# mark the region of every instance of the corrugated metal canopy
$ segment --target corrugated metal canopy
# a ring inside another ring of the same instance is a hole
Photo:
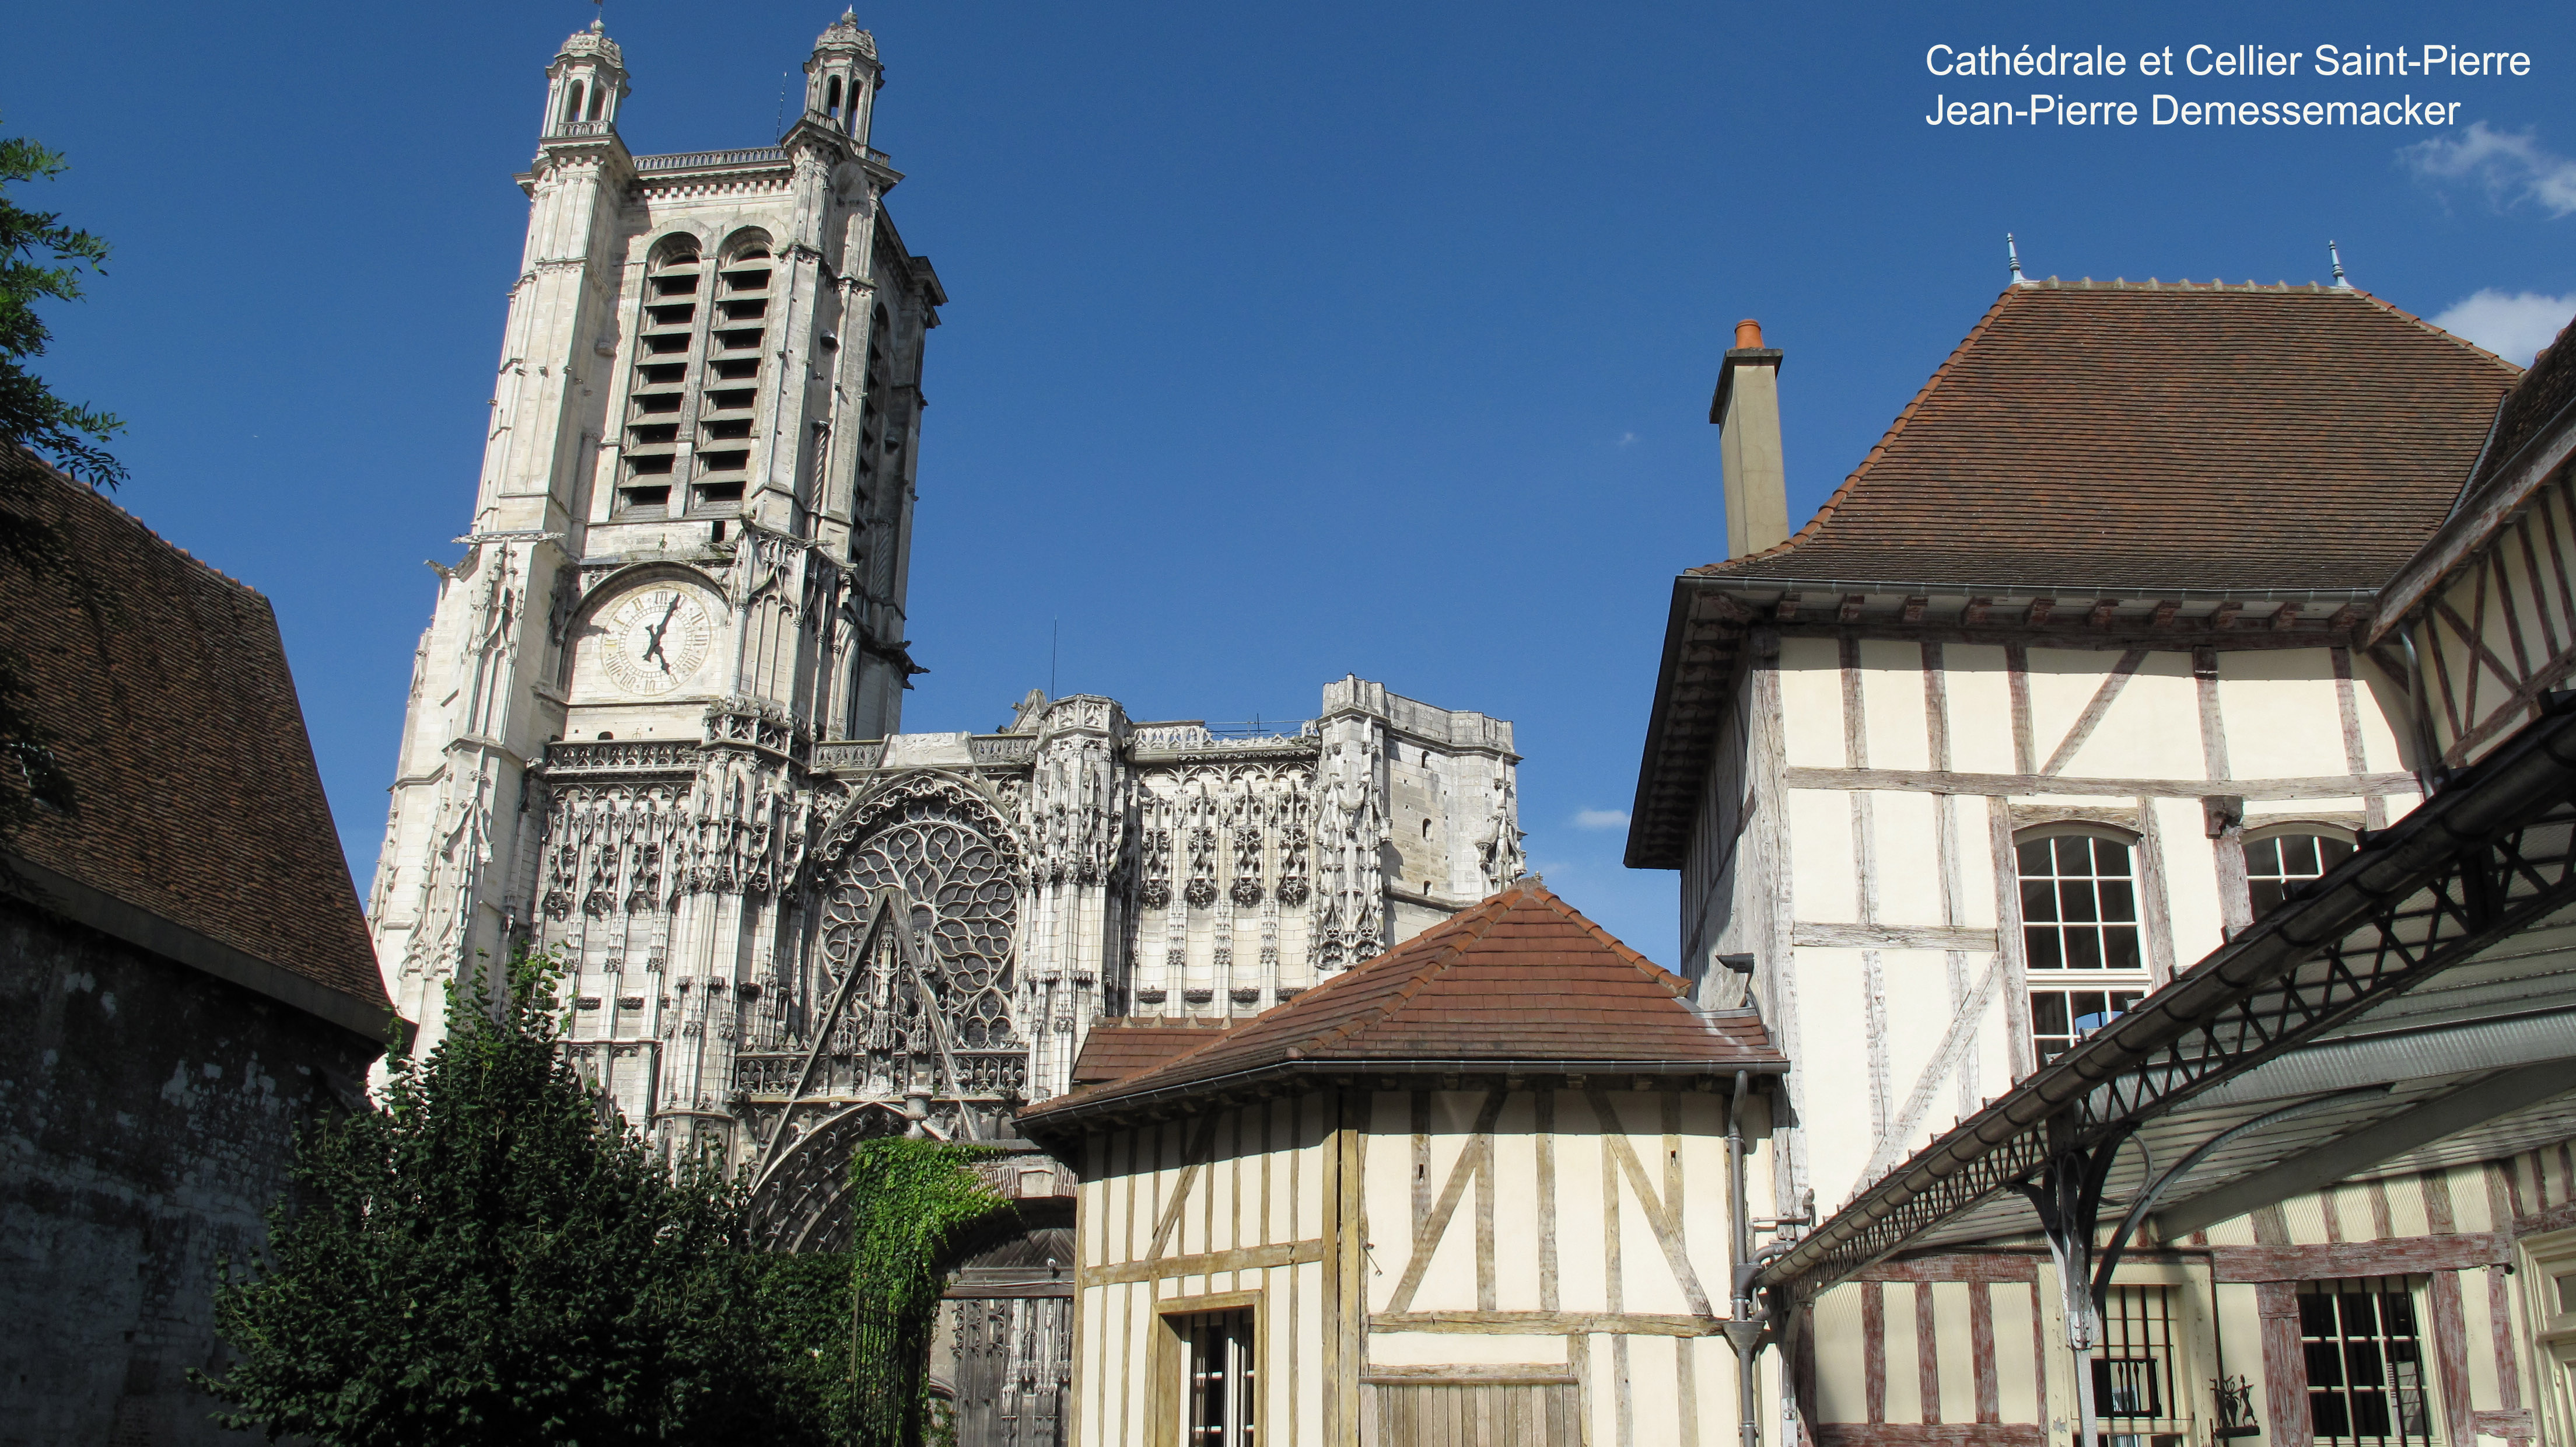
[[[2220,1148],[2165,1191],[2153,1216],[2150,1239],[2185,1236],[2224,1193],[2341,1142],[2348,1153],[2377,1150],[2368,1164],[2338,1171],[2329,1179],[2366,1179],[2503,1156],[2576,1134],[2576,911],[2570,911],[2348,1024],[2144,1124],[2114,1167],[2105,1194],[2105,1218],[2116,1218],[2147,1180],[2226,1131],[2297,1100],[2383,1083],[2387,1094],[2352,1098],[2244,1135]],[[2018,1195],[2004,1193],[1936,1225],[1905,1245],[1914,1250],[2037,1236],[2033,1207]],[[2390,1136],[2389,1128],[2420,1108],[2450,1100],[2480,1118],[2419,1145]],[[2476,1092],[2537,1066],[2561,1088],[2484,1113]],[[2224,1220],[2314,1187],[2282,1183],[2275,1189],[2226,1196]]]

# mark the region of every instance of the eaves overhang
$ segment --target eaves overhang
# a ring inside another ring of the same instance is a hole
[[[392,1050],[408,1051],[417,1032],[416,1023],[401,1018],[380,990],[373,998],[350,993],[216,939],[98,887],[13,853],[0,852],[0,895],[14,897],[166,961],[195,970],[284,1005]]]
[[[1468,1056],[1452,1058],[1375,1059],[1359,1057],[1275,1058],[1216,1076],[1179,1080],[1163,1087],[1135,1090],[1101,1086],[1098,1099],[1063,1098],[1020,1112],[1015,1122],[1028,1138],[1057,1149],[1088,1131],[1129,1122],[1158,1119],[1232,1097],[1280,1088],[1388,1078],[1521,1076],[1731,1080],[1738,1073],[1767,1078],[1787,1074],[1789,1063],[1778,1057],[1660,1059]]]
[[[2214,588],[2205,586],[1807,578],[1693,571],[1676,576],[1657,682],[1640,763],[1624,863],[1636,869],[1682,869],[1719,733],[1748,644],[1758,626],[1786,632],[1860,625],[1878,637],[1922,636],[2078,647],[2142,644],[2162,649],[2316,646],[2353,642],[2370,619],[2375,588]]]
[[[2387,829],[2369,832],[2355,855],[2182,975],[1864,1188],[1760,1273],[1761,1285],[1805,1299],[1870,1264],[1933,1234],[2036,1170],[2045,1153],[2092,1144],[2211,1094],[2516,934],[2541,928],[2576,895],[2576,695],[2561,694],[2514,739]],[[2392,962],[2375,977],[2356,975],[2340,947],[2376,928]],[[2278,1027],[2239,1037],[2259,1042],[2231,1053],[2213,1048],[2222,1023],[2234,1029],[2251,1015]],[[2390,936],[2385,922],[2403,916],[2425,932],[2420,940]],[[2430,893],[2438,898],[2409,917],[2404,907]]]
[[[1684,574],[1675,579],[1664,645],[1631,814],[1624,864],[1636,869],[1678,869],[1683,866],[1699,798],[1754,613],[1726,591],[1705,587],[1706,580]]]
[[[2388,584],[2370,642],[2378,642],[2486,552],[2488,543],[2526,511],[2543,502],[2544,486],[2576,456],[2576,397],[2572,397],[2531,436],[2496,463],[2484,480],[2473,475],[2451,516]]]
[[[1874,578],[1833,579],[1728,572],[1682,575],[1687,580],[1747,597],[1774,598],[1786,591],[1817,598],[1859,595],[1961,600],[1980,598],[2000,608],[2046,599],[2062,602],[2108,600],[2123,604],[2171,602],[2215,606],[2228,602],[2293,602],[2313,604],[2366,604],[2378,596],[2376,588],[2224,588],[2186,584],[2145,585],[2132,582],[2050,582],[2019,579],[1929,581]]]

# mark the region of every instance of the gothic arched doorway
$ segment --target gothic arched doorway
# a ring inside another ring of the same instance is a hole
[[[1073,1221],[1070,1202],[1022,1202],[1006,1233],[988,1234],[961,1262],[950,1280],[931,1356],[932,1377],[948,1392],[958,1447],[1059,1447],[1068,1440],[1072,1362]]]

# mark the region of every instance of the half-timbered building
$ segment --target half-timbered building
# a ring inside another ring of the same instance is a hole
[[[1769,1084],[1786,1065],[1750,1008],[1694,1009],[1681,981],[1624,946],[1532,878],[1247,1022],[1114,1022],[1094,1030],[1077,1073],[1090,1084],[1021,1113],[1021,1129],[1079,1168],[1072,1441],[1206,1447],[1364,1442],[1569,1447],[1579,1443],[1713,1444],[1739,1438],[1744,1406],[1729,1305],[1750,1234],[1738,1231],[1745,1196],[1772,1197]]]
[[[2009,287],[1813,520],[1785,539],[1774,350],[1741,333],[1718,389],[1735,557],[1678,578],[1634,812],[1628,862],[1680,872],[1684,957],[1703,1002],[1749,999],[1786,1057],[1760,1311],[1784,1351],[1766,1385],[1781,1441],[2169,1446],[2251,1436],[2281,1443],[2571,1442],[2567,1359],[2576,1353],[2575,976],[2566,963],[2576,728],[2556,692],[2576,663],[2566,406],[2576,368],[2550,355],[2529,375],[2352,288],[2046,282]]]

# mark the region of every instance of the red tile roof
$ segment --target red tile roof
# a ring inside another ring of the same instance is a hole
[[[2499,413],[2493,439],[2480,466],[2481,482],[2508,467],[2531,440],[2576,405],[2576,339],[2576,320],[2563,327],[2551,345],[2540,353]]]
[[[1153,1069],[1069,1094],[1020,1113],[1024,1128],[1048,1129],[1125,1101],[1212,1089],[1281,1073],[1492,1070],[1680,1074],[1784,1071],[1787,1064],[1751,1011],[1704,1014],[1686,1004],[1687,985],[1610,935],[1532,878]]]
[[[1075,1088],[1117,1081],[1153,1069],[1207,1044],[1223,1032],[1245,1021],[1227,1018],[1112,1017],[1095,1022],[1070,1073]]]
[[[2576,322],[2571,322],[2539,356],[2498,408],[2478,468],[2439,532],[2425,541],[2407,567],[2389,581],[2378,600],[2367,641],[2376,644],[2416,615],[2426,597],[2439,591],[2484,556],[2497,534],[2526,512],[2549,478],[2563,474],[2571,425],[2576,422]]]
[[[2369,590],[2387,581],[2442,520],[2466,481],[2516,369],[2506,362],[2356,289],[2061,281],[2008,287],[1804,530],[1774,549],[1693,570],[1699,576],[1843,584],[1901,583],[1994,590]]]
[[[27,668],[30,702],[75,793],[70,814],[43,811],[8,846],[25,861],[356,1002],[358,1018],[390,1009],[316,767],[273,610],[264,596],[197,561],[85,486],[48,472],[34,479],[24,500],[34,517],[62,531],[69,564],[45,576],[0,567],[0,613]]]

